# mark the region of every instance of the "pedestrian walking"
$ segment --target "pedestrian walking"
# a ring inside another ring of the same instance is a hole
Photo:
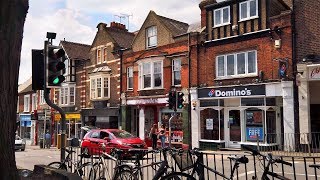
[[[152,140],[152,148],[155,149],[157,148],[157,124],[153,124],[153,126],[151,128],[150,132],[150,136]]]
[[[164,148],[165,146],[165,141],[166,137],[165,132],[165,126],[166,125],[162,124],[160,130],[159,128],[158,139],[160,139],[161,143],[161,147]]]
[[[45,135],[45,146],[46,148],[50,148],[51,144],[51,136],[48,130],[47,133]]]

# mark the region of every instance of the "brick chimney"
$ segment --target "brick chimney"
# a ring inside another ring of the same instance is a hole
[[[110,27],[122,30],[126,30],[126,26],[123,24],[116,22],[111,22],[110,25]]]
[[[97,25],[98,31],[105,29],[107,26],[108,25],[104,23],[100,23]]]

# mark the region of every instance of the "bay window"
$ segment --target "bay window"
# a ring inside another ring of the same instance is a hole
[[[99,76],[91,76],[90,79],[90,90],[91,98],[92,100],[99,99],[105,99],[110,97],[110,89],[109,91],[110,85],[110,76],[105,75]]]
[[[142,89],[163,88],[162,87],[162,82],[163,76],[162,78],[163,70],[163,66],[162,61],[154,61],[152,62],[143,62],[139,64],[139,88]]]
[[[69,86],[65,86],[60,88],[60,105],[65,106],[71,106],[75,105],[75,86],[71,86],[73,85]]]
[[[252,51],[242,52],[238,53],[225,55],[221,55],[216,58],[216,76],[219,78],[230,78],[240,76],[248,76],[257,75],[257,51]]]

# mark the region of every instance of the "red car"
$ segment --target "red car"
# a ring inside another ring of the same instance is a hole
[[[105,143],[106,146],[106,150],[105,148],[106,153],[110,154],[112,149],[116,148],[124,150],[125,155],[129,155],[128,153],[128,149],[147,149],[147,146],[145,142],[139,138],[133,135],[126,131],[117,129],[96,129],[89,131],[84,137],[81,143],[81,149],[92,154],[97,154],[101,153],[102,149],[102,143]]]

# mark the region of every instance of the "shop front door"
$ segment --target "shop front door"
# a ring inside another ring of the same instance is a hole
[[[241,134],[241,121],[240,110],[230,110],[229,109],[227,118],[228,117],[227,121],[228,125],[228,129],[227,140],[226,144],[228,148],[240,148]]]

